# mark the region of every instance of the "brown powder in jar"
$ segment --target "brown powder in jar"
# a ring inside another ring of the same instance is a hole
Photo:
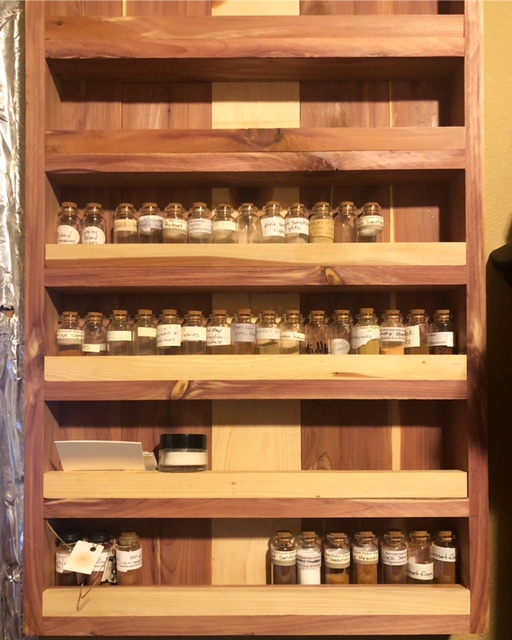
[[[377,584],[378,580],[378,564],[360,564],[354,561],[354,582],[357,584]]]

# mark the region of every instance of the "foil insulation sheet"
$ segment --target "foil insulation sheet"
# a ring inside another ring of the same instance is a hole
[[[4,0],[0,3],[0,133],[1,139],[0,168],[0,497],[0,635],[3,640],[19,640],[22,636],[22,580],[23,516],[23,426],[24,400],[23,396],[24,326],[23,318],[24,300],[23,290],[24,274],[24,225],[22,183],[23,178],[24,80],[23,3]]]

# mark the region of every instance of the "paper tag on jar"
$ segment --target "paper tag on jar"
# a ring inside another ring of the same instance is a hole
[[[90,575],[94,569],[99,558],[104,548],[102,545],[80,540],[75,545],[69,556],[64,564],[64,569],[67,571],[72,571],[85,574]]]

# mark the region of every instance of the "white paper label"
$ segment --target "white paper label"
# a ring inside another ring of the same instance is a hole
[[[161,229],[163,220],[161,216],[157,215],[145,215],[139,217],[138,222],[138,229],[140,233],[145,234],[150,234],[152,231]]]
[[[71,226],[67,225],[59,225],[57,228],[57,244],[79,244],[80,240],[80,236],[79,231],[75,228]]]
[[[399,550],[387,549],[381,548],[381,559],[383,564],[391,566],[402,566],[408,564],[408,556],[407,549]]]
[[[56,333],[56,340],[58,345],[64,345],[81,344],[82,340],[83,333],[81,329],[58,329]]]
[[[431,548],[431,555],[432,559],[445,562],[456,562],[457,558],[457,552],[456,548],[450,547],[441,547],[432,543]]]
[[[427,581],[433,580],[434,576],[433,563],[420,564],[409,561],[408,564],[407,573],[408,577],[418,580]]]
[[[132,332],[129,330],[109,330],[107,333],[107,341],[110,342],[118,341],[121,342],[132,342]]]
[[[280,216],[276,216],[271,218],[260,218],[262,233],[263,238],[276,236],[279,237],[285,237],[285,220]]]
[[[280,331],[278,327],[260,327],[256,326],[256,340],[279,340],[281,336]]]
[[[99,353],[103,351],[106,351],[107,346],[106,343],[97,344],[89,343],[84,343],[82,346],[82,351],[88,353]]]
[[[163,227],[164,231],[167,230],[178,230],[183,232],[187,232],[187,221],[180,219],[168,218],[163,220]]]
[[[286,218],[285,221],[285,234],[288,235],[297,234],[309,236],[309,219],[305,218]]]
[[[137,221],[134,219],[120,219],[114,221],[114,232],[122,231],[137,232]]]
[[[297,558],[298,580],[299,584],[320,584],[321,558],[321,554],[319,550],[306,548],[297,550]]]
[[[116,567],[118,572],[125,572],[138,569],[138,568],[142,567],[142,548],[137,550],[132,551],[128,551],[117,549],[116,552]]]
[[[206,342],[206,327],[192,326],[182,326],[182,341],[199,341]]]
[[[300,332],[292,331],[281,331],[280,334],[281,340],[285,340],[300,341],[304,342],[305,340],[305,334]]]
[[[206,331],[206,336],[207,346],[223,346],[231,344],[231,330],[229,326],[207,326]]]
[[[331,339],[330,346],[330,353],[337,355],[347,355],[350,351],[350,343],[346,340],[341,338]]]
[[[346,568],[350,566],[350,550],[346,549],[325,549],[324,556],[325,566],[330,568],[339,569]]]
[[[363,327],[353,327],[351,334],[351,346],[354,351],[372,340],[380,340],[380,330],[378,326],[365,326]]]
[[[156,327],[137,327],[137,336],[140,337],[148,337],[152,338],[156,337],[157,332],[156,331]]]
[[[211,234],[212,230],[212,223],[210,219],[188,219],[188,231],[190,235]]]
[[[256,328],[255,324],[251,323],[234,323],[231,325],[232,333],[232,339],[233,343],[238,342],[255,342],[256,338]]]
[[[379,554],[378,549],[368,548],[369,547],[353,546],[353,556],[354,562],[358,562],[360,564],[373,564],[377,563],[379,558]]]
[[[72,571],[89,575],[91,574],[104,548],[102,545],[79,540],[76,544],[64,564],[64,569],[67,571]]]
[[[103,230],[94,226],[84,227],[82,234],[82,240],[83,244],[106,244],[106,236]]]
[[[176,466],[180,467],[193,466],[204,466],[208,464],[208,455],[207,451],[180,451],[166,450],[159,453],[159,464],[162,466]]]
[[[220,221],[212,221],[212,228],[214,232],[219,231],[236,231],[237,226],[235,221],[222,220]]]
[[[384,228],[384,218],[380,215],[370,215],[368,216],[358,217],[355,222],[355,226],[359,234],[365,236],[372,236],[377,234],[381,232]]]
[[[421,346],[420,337],[420,325],[414,325],[410,326],[405,326],[405,348],[419,347]]]
[[[157,347],[181,346],[182,328],[180,324],[164,324],[162,325],[158,325],[156,329]]]
[[[55,569],[57,573],[65,573],[64,565],[69,557],[70,553],[69,549],[61,550],[58,549],[56,553],[55,562]]]
[[[405,329],[397,327],[384,327],[380,326],[380,341],[389,341],[403,343],[405,342]]]
[[[296,564],[296,549],[288,550],[281,550],[271,549],[271,563],[280,566],[292,566]]]
[[[454,332],[437,332],[435,333],[430,333],[429,335],[428,342],[430,346],[439,346],[454,347]]]

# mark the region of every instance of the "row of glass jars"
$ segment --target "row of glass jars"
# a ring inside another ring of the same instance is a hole
[[[134,243],[192,243],[196,244],[213,243],[302,243],[375,242],[385,226],[379,203],[367,202],[356,217],[356,208],[353,202],[343,202],[334,210],[328,202],[317,202],[309,212],[303,203],[294,203],[285,211],[278,201],[268,201],[261,212],[253,203],[243,203],[236,212],[229,204],[220,204],[211,212],[205,203],[195,202],[187,213],[181,203],[169,203],[162,214],[156,203],[145,202],[137,215],[132,203],[122,203],[116,208],[113,226],[113,242],[117,244]],[[85,208],[82,221],[75,202],[63,202],[60,207],[57,231],[57,244],[106,244],[107,238],[103,209],[101,203],[88,203]]]
[[[314,531],[303,531],[296,537],[289,531],[276,531],[270,542],[271,584],[379,584],[455,584],[457,579],[457,549],[453,531],[439,531],[432,542],[429,532],[422,530],[411,531],[407,539],[403,532],[396,530],[388,530],[379,541],[372,531],[358,531],[352,542],[344,531],[329,533],[323,542]]]
[[[133,321],[126,310],[113,310],[109,323],[100,312],[89,312],[83,324],[76,311],[65,311],[56,333],[57,354],[64,356],[97,355],[119,355],[280,354],[380,354],[389,355],[412,354],[449,354],[454,352],[454,329],[450,311],[445,309],[437,310],[430,323],[424,309],[412,309],[404,326],[400,311],[392,309],[384,312],[380,326],[372,308],[361,308],[353,325],[351,312],[345,309],[336,310],[331,318],[327,318],[325,311],[312,310],[305,324],[299,310],[287,310],[279,322],[275,310],[264,310],[255,320],[249,308],[239,309],[231,321],[225,309],[215,309],[207,322],[200,310],[189,310],[182,320],[175,309],[164,309],[156,323],[152,310],[140,308]]]

